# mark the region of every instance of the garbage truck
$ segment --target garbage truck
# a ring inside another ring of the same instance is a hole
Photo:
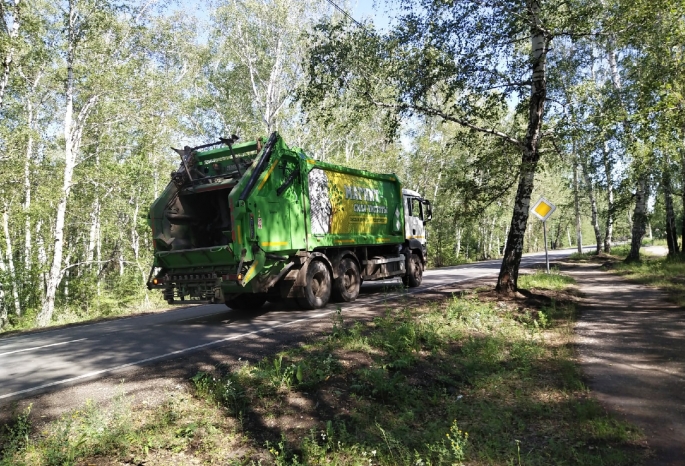
[[[400,278],[407,287],[419,287],[426,264],[427,248],[425,226],[432,216],[431,203],[415,191],[403,188],[395,174],[374,173],[316,160],[298,148],[289,148],[278,133],[274,132],[268,137],[240,143],[235,135],[212,144],[177,149],[181,162],[162,194],[152,203],[148,217],[153,239],[154,260],[147,282],[148,289],[159,289],[168,303],[224,303],[230,308],[242,310],[258,309],[267,301],[287,300],[304,309],[322,308],[330,301],[347,302],[356,300],[363,281]]]

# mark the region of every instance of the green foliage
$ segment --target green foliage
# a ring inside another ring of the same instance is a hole
[[[31,404],[21,413],[20,413],[12,423],[5,425],[0,433],[0,452],[2,455],[0,458],[0,465],[4,466],[13,464],[14,459],[29,447],[30,443],[30,437],[32,423],[30,418]]]

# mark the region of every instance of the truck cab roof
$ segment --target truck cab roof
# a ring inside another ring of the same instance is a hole
[[[407,196],[411,196],[421,198],[423,197],[417,192],[413,190],[403,188],[402,191],[403,195]]]

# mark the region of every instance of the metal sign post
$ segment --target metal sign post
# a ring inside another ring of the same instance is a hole
[[[545,198],[541,197],[534,205],[531,209],[531,212],[542,221],[543,225],[543,230],[545,250],[546,270],[549,275],[550,272],[547,243],[546,224],[546,221],[556,209],[556,206]]]
[[[546,226],[546,221],[543,221],[543,234],[545,249],[546,270],[547,274],[551,273],[550,272],[547,243]]]

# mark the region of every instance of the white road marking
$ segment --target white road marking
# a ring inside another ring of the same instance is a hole
[[[250,332],[237,335],[191,347],[152,357],[108,368],[90,372],[73,377],[56,381],[30,388],[2,395],[0,395],[0,399],[4,399],[17,395],[25,394],[31,392],[72,382],[142,364],[193,351],[229,341],[256,334],[304,321],[323,317],[338,311],[334,309],[310,316],[279,324]],[[492,272],[488,272],[473,277],[469,277],[447,283],[442,283],[424,288],[419,288],[407,292],[407,294],[413,294],[429,290],[483,277],[487,275],[492,275]],[[363,302],[357,305],[347,306],[343,309],[351,310],[386,300],[391,297],[399,296],[398,293],[393,296],[387,295],[377,299]]]
[[[31,351],[48,347],[63,345],[80,341],[87,340],[87,338],[80,338],[82,339],[73,340],[64,342],[56,343],[40,346],[21,349],[7,352],[3,353],[0,353],[0,357],[1,356],[23,352]]]

